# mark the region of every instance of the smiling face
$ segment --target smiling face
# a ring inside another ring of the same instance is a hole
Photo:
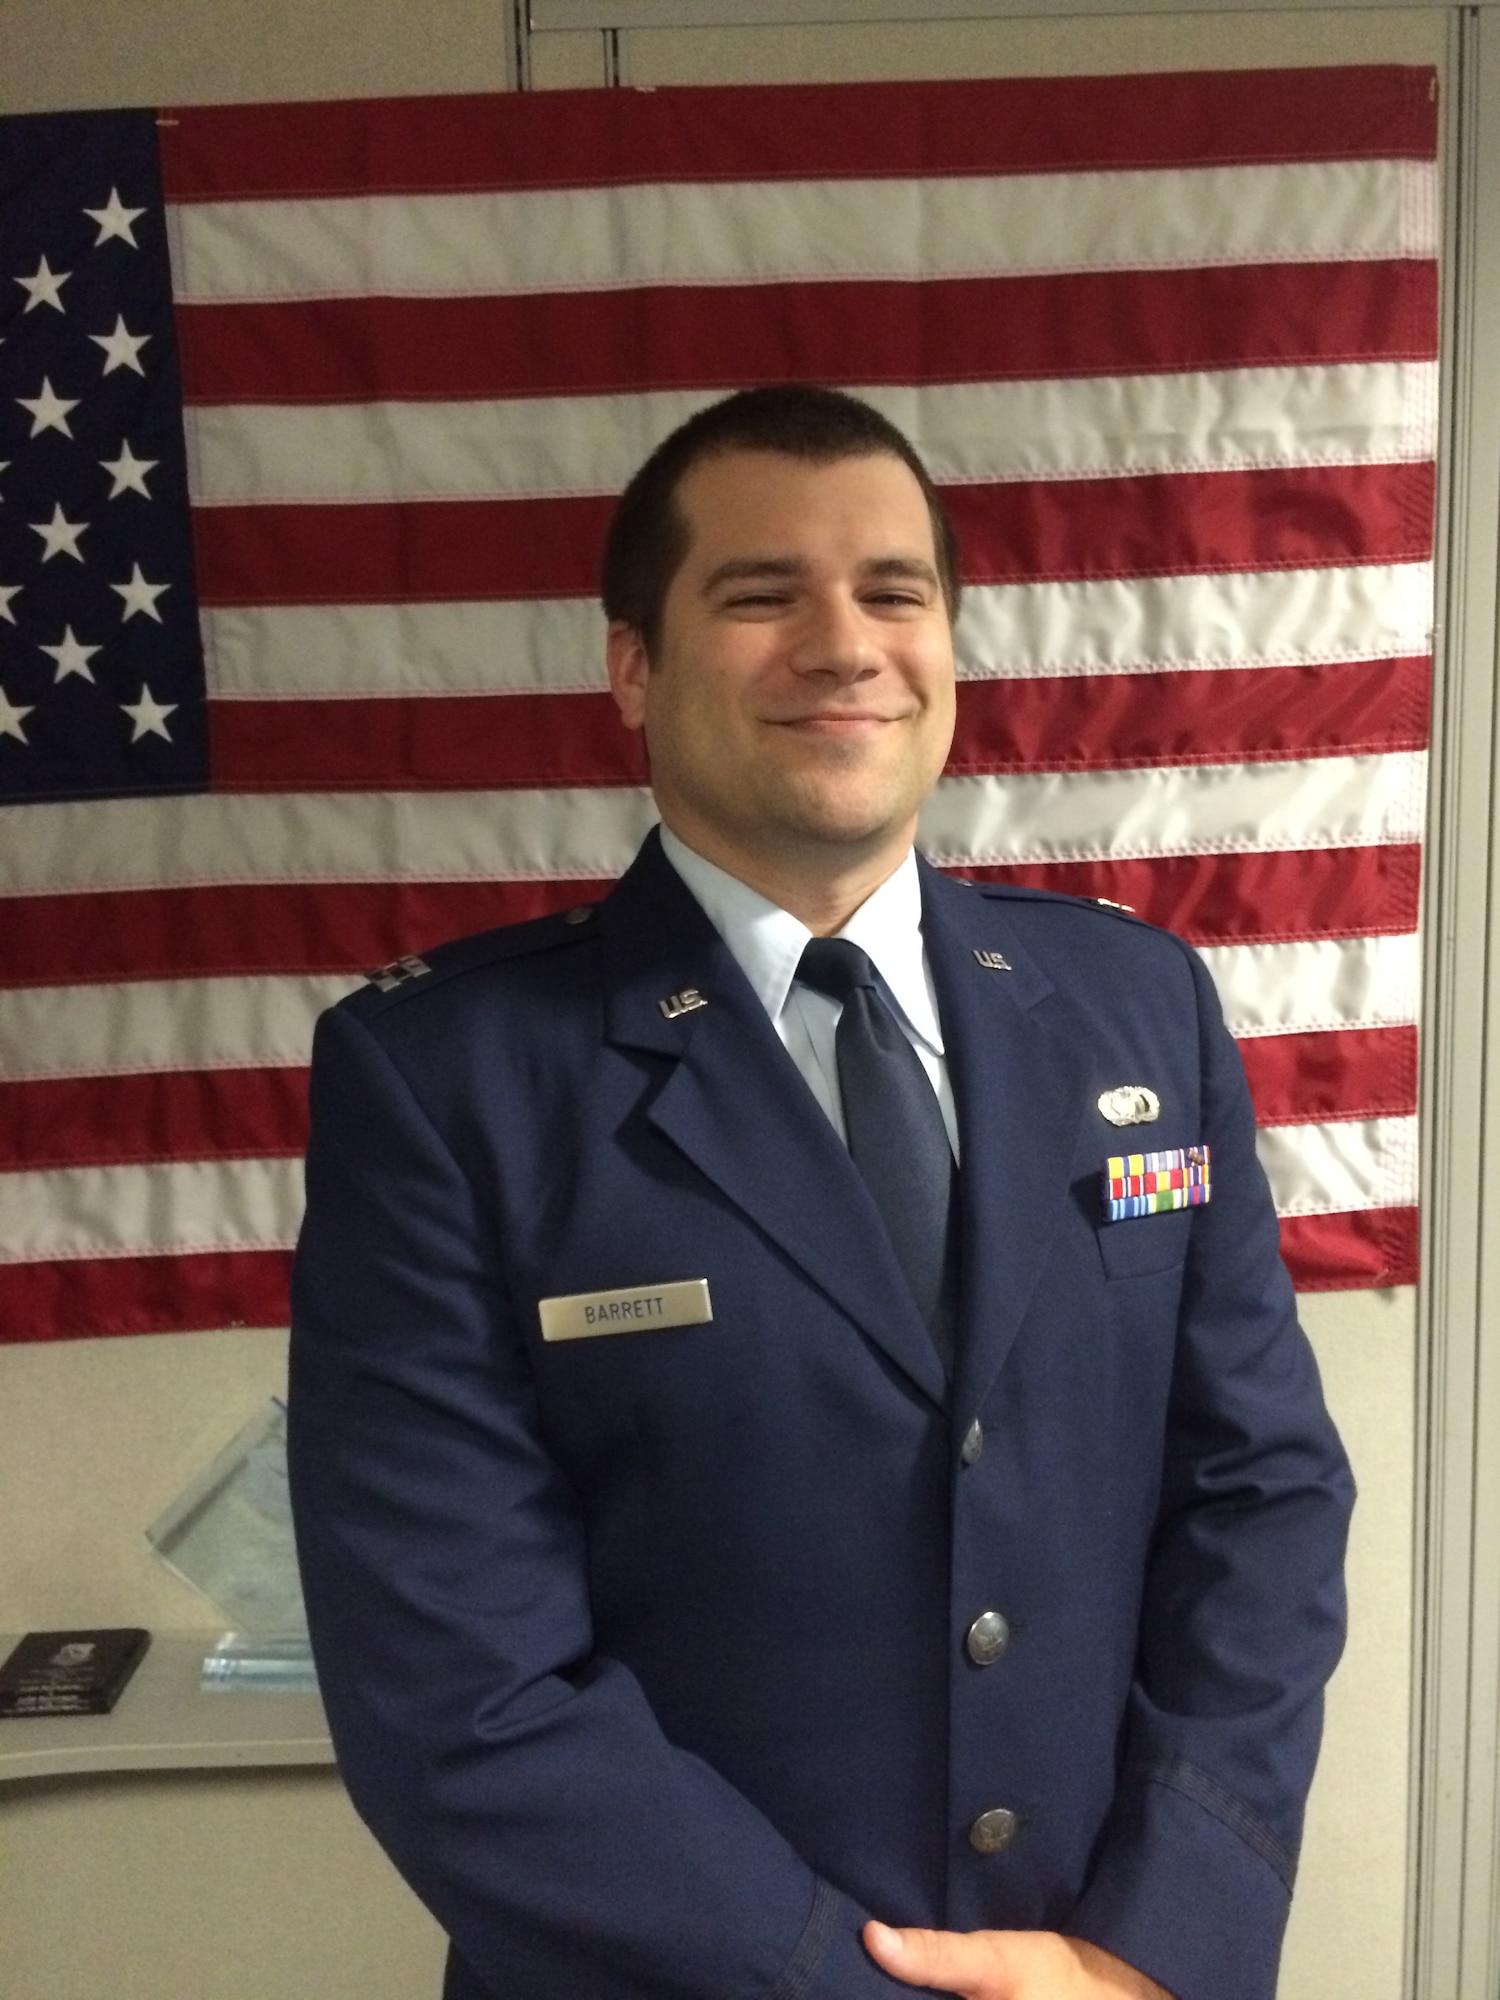
[[[611,625],[607,653],[612,687],[625,725],[645,732],[655,794],[663,819],[688,845],[797,914],[821,886],[851,910],[899,864],[913,840],[917,811],[945,761],[955,721],[952,635],[937,573],[930,516],[918,481],[897,457],[880,454],[817,463],[769,452],[735,450],[700,461],[683,477],[676,500],[688,530],[687,553],[668,590],[653,658],[632,626]]]

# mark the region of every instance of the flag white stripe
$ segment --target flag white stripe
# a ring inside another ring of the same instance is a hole
[[[0,989],[0,1076],[9,1081],[249,1067],[296,1067],[306,1063],[316,1015],[363,982],[359,974],[342,975],[251,975],[99,985]],[[1419,977],[1417,940],[1406,935],[1214,947],[1201,950],[1215,981],[1231,1032],[1240,1037],[1323,1030],[1411,1025],[1416,1020]]]
[[[243,1159],[27,1171],[0,1175],[0,1264],[110,1256],[292,1248],[302,1208],[302,1162],[288,1159]],[[1256,1142],[1280,1214],[1300,1215],[1409,1205],[1416,1200],[1416,1119],[1396,1118],[1262,1128]]]
[[[303,1204],[301,1160],[254,1158],[227,1161],[197,1161],[110,1167],[77,1167],[0,1174],[0,1264],[113,1256],[292,1248]]]
[[[656,815],[645,789],[622,787],[429,793],[232,794],[39,805],[29,808],[28,841],[6,858],[3,886],[14,894],[240,883],[599,878],[622,873]],[[1403,753],[1311,760],[942,779],[922,815],[923,848],[941,865],[1297,850],[1415,841],[1421,832],[1425,756]]]
[[[1432,570],[1427,563],[1016,585],[973,585],[966,589],[955,641],[961,678],[1031,679],[1068,675],[1313,665],[1425,655],[1431,647]],[[211,693],[218,699],[290,699],[584,692],[605,690],[603,613],[594,599],[224,608],[205,611],[202,619]]]
[[[188,204],[169,210],[174,289],[180,303],[366,296],[445,296],[843,278],[910,278],[1430,256],[1436,253],[1434,167],[1425,161],[1353,161],[1009,176],[721,182]]]
[[[1257,1153],[1269,1179],[1278,1215],[1299,1216],[1416,1205],[1418,1194],[1418,1122],[1415,1116],[1260,1128],[1256,1138]]]
[[[216,795],[43,804],[28,808],[28,840],[0,864],[11,889],[24,893],[244,883],[537,880],[612,877],[624,870],[657,815],[644,788],[556,789],[479,792]]]
[[[1417,1022],[1420,996],[1420,951],[1416,935],[1404,934],[1339,939],[1209,946],[1198,949],[1212,976],[1231,1032],[1239,1038],[1342,1029],[1410,1026]]]
[[[1386,756],[1338,757],[1300,762],[1149,768],[943,779],[922,812],[920,838],[924,851],[940,866],[1282,851],[1416,841],[1423,825],[1425,757],[1418,752]]]
[[[900,387],[855,386],[914,440],[934,478],[943,483],[1013,482],[1040,479],[1423,461],[1435,449],[1436,365],[1412,361]],[[188,409],[186,423],[195,499],[200,505],[518,498],[618,492],[660,438],[717,397],[717,390],[585,397],[303,405],[227,404]]]
[[[1432,644],[1432,567],[1427,562],[1353,567],[974,587],[966,590],[955,640],[963,677],[1035,679],[1068,675],[1313,665],[1426,655]]]
[[[364,982],[359,974],[236,976],[54,987],[0,989],[0,1078],[17,1081],[180,1071],[211,1071],[249,1067],[300,1067],[308,1061],[312,1026],[318,1014]]]
[[[598,692],[608,687],[604,658],[605,621],[598,601],[587,599],[227,608],[205,611],[202,621],[210,691],[218,699],[287,699]]]
[[[1436,449],[1437,363],[1372,361],[1052,379],[914,388],[869,387],[858,390],[915,439],[935,480],[959,483],[1303,466],[1416,462],[1430,458]]]

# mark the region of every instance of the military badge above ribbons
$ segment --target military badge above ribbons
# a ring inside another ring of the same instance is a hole
[[[1102,1178],[1102,1196],[1106,1220],[1111,1222],[1206,1204],[1210,1198],[1210,1149],[1207,1145],[1107,1158]]]

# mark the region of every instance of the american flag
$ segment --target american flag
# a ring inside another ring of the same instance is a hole
[[[943,867],[1115,898],[1203,949],[1247,1063],[1291,1270],[1302,1286],[1393,1284],[1415,1274],[1417,898],[1430,656],[1436,313],[1435,79],[1425,69],[1369,68],[874,86],[617,91],[17,117],[0,126],[0,1331],[11,1340],[285,1322],[311,1020],[371,966],[456,934],[596,895],[625,866],[653,816],[641,769],[604,692],[594,566],[612,494],[669,426],[731,386],[801,376],[864,392],[912,434],[947,494],[966,549],[958,740],[922,832]]]

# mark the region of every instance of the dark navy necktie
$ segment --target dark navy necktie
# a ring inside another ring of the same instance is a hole
[[[926,1070],[879,991],[868,954],[847,939],[814,939],[806,946],[795,977],[843,1005],[834,1040],[848,1149],[880,1212],[899,1262],[946,1367],[952,1368],[957,1301],[957,1206],[955,1165],[938,1098]]]

